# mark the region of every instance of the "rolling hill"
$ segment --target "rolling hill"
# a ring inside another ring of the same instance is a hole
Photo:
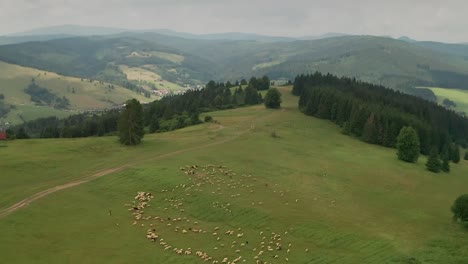
[[[35,119],[40,117],[53,116],[63,117],[77,112],[89,110],[108,108],[118,104],[121,104],[130,98],[136,98],[143,102],[148,102],[152,100],[140,94],[120,86],[96,81],[92,81],[68,76],[64,76],[51,72],[0,62],[0,94],[4,95],[4,103],[12,107],[4,119],[14,124]],[[33,79],[41,87],[45,88],[52,94],[59,98],[66,97],[69,101],[69,106],[61,109],[57,109],[49,105],[39,105],[31,100],[31,95],[26,93],[25,90],[31,83]]]
[[[451,174],[434,174],[425,170],[423,157],[416,165],[398,161],[394,150],[364,143],[340,133],[340,129],[332,123],[303,115],[297,108],[297,97],[293,97],[289,88],[281,88],[284,102],[282,110],[271,110],[256,106],[210,113],[221,125],[207,123],[163,134],[148,135],[139,147],[120,146],[113,137],[79,139],[17,140],[0,149],[2,173],[0,177],[0,240],[2,261],[20,263],[79,263],[152,262],[172,264],[207,263],[194,253],[201,251],[220,263],[225,258],[232,260],[240,258],[254,264],[256,259],[274,264],[284,263],[313,264],[353,264],[464,263],[468,257],[465,230],[452,220],[449,208],[457,196],[466,193],[468,162],[453,165]],[[152,193],[141,217],[131,206],[137,206],[141,202],[134,196],[141,191]],[[158,235],[156,243],[150,240],[152,232]],[[26,198],[11,211],[4,210]],[[184,254],[190,247],[191,255]],[[278,137],[270,136],[274,130]]]
[[[40,34],[65,33],[61,28],[33,32],[28,36],[13,36],[20,38],[40,38],[35,41],[16,44],[0,45],[0,61],[21,66],[55,73],[65,76],[95,80],[127,88],[144,94],[154,90],[183,91],[183,87],[203,84],[211,80],[221,81],[247,79],[251,76],[267,75],[274,80],[292,80],[298,74],[318,71],[337,75],[354,77],[363,81],[379,84],[435,101],[436,97],[430,89],[422,90],[414,87],[444,87],[468,90],[468,59],[463,55],[468,46],[461,44],[451,44],[397,40],[385,37],[361,36],[341,36],[310,40],[281,39],[269,38],[265,36],[234,34],[227,33],[203,36],[182,34],[162,30],[155,32],[126,32],[116,29],[97,29],[76,28],[69,32],[78,34],[106,32],[101,36],[62,37]]]
[[[467,88],[468,78],[466,71],[468,67],[468,60],[457,53],[446,52],[453,44],[439,44],[435,46],[418,42],[414,43],[382,37],[362,36],[344,36],[313,40],[277,41],[202,39],[191,39],[148,32],[144,33],[128,32],[102,37],[85,37],[64,39],[0,46],[0,60],[35,68],[54,71],[66,75],[98,79],[114,83],[125,78],[112,65],[142,66],[151,64],[158,69],[156,73],[173,82],[186,83],[204,83],[211,79],[220,80],[236,80],[254,75],[268,75],[273,79],[292,79],[298,74],[318,71],[331,73],[341,76],[353,76],[361,80],[385,85],[392,88],[401,89],[417,86],[429,86]],[[165,52],[171,56],[182,56],[184,60],[173,61],[166,56],[157,56]],[[464,45],[459,45],[462,53]]]

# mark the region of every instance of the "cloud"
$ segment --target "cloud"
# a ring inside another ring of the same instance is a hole
[[[394,1],[370,0],[339,1],[335,0],[292,0],[288,1],[246,0],[196,0],[80,0],[0,0],[0,34],[6,34],[38,27],[66,24],[92,25],[136,29],[148,29],[165,28],[196,33],[211,33],[232,31],[291,36],[317,35],[329,32],[341,32],[345,33],[400,36],[405,35],[418,39],[427,39],[452,42],[468,41],[468,37],[465,33],[468,26],[468,19],[464,13],[468,8],[468,3],[460,0],[437,1],[433,0]]]

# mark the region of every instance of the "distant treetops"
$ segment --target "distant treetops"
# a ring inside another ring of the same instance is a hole
[[[189,90],[184,94],[168,96],[143,106],[136,100],[129,100],[122,110],[119,106],[115,109],[97,113],[87,113],[76,115],[63,119],[59,119],[55,117],[43,118],[24,123],[9,130],[8,134],[18,138],[72,138],[111,135],[118,135],[121,144],[134,145],[139,143],[143,137],[143,130],[152,133],[170,131],[197,124],[202,122],[199,118],[199,113],[217,110],[229,109],[263,103],[263,99],[260,90],[269,89],[270,81],[268,77],[259,78],[252,77],[249,82],[245,80],[235,82],[235,84],[211,81],[207,83],[204,89],[196,90]]]
[[[431,155],[428,165],[428,171],[450,171],[449,162],[459,163],[460,157],[460,145],[466,147],[468,143],[468,120],[452,111],[431,102],[377,85],[372,84],[345,77],[339,78],[330,74],[324,75],[318,72],[310,75],[300,75],[295,78],[292,94],[299,96],[299,108],[304,114],[330,120],[341,126],[344,134],[356,137],[368,143],[397,148],[397,155],[399,159],[408,162],[416,162],[420,154]]]

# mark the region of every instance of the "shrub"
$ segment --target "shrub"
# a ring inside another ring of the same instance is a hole
[[[212,116],[207,115],[207,116],[204,117],[204,122],[213,122],[213,120]]]
[[[267,109],[268,108],[276,109],[280,108],[281,102],[281,93],[275,88],[271,88],[273,89],[269,89],[265,97],[265,99],[264,103]]]
[[[420,143],[419,138],[415,130],[411,127],[403,127],[400,132],[397,138],[397,155],[399,159],[408,162],[414,163],[418,160],[420,152]]]
[[[455,201],[451,209],[451,210],[453,214],[453,219],[457,221],[464,222],[468,222],[468,194],[464,194],[464,195],[459,196]]]

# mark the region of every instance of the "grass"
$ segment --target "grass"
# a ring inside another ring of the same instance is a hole
[[[463,112],[467,114],[468,114],[468,90],[454,89],[443,88],[433,87],[421,87],[423,88],[427,88],[433,91],[437,98],[438,104],[442,104],[443,100],[448,98],[449,99],[455,102],[457,106],[455,108],[456,111]]]
[[[5,119],[14,124],[19,124],[25,121],[29,121],[37,119],[43,117],[55,116],[59,118],[64,118],[78,112],[71,110],[67,111],[50,107],[45,106],[27,105],[18,105],[12,110],[8,113]]]
[[[136,67],[129,67],[124,65],[120,65],[120,69],[127,75],[127,79],[130,80],[141,81],[154,84],[158,89],[165,89],[173,91],[179,91],[184,89],[183,87],[169,81],[162,79],[162,77],[154,72],[142,68]],[[149,89],[151,88],[146,88]]]
[[[195,256],[180,256],[146,239],[146,231],[152,223],[158,234],[174,247],[204,251],[218,260],[240,256],[254,264],[254,248],[259,249],[264,235],[269,242],[271,233],[281,234],[283,247],[281,251],[266,252],[263,256],[268,263],[285,263],[286,256],[290,263],[410,263],[412,257],[424,263],[465,263],[468,255],[466,231],[452,221],[449,208],[457,196],[467,191],[468,162],[452,165],[450,174],[433,174],[426,171],[423,157],[414,165],[397,161],[394,150],[367,144],[341,134],[335,124],[303,115],[297,111],[297,99],[287,93],[287,88],[282,88],[284,101],[282,110],[268,110],[260,106],[208,113],[223,126],[204,124],[172,132],[146,136],[141,146],[131,148],[119,146],[114,137],[103,138],[15,141],[0,149],[2,172],[0,176],[0,208],[4,208],[36,192],[106,168],[131,163],[130,168],[76,187],[51,194],[0,220],[0,255],[3,262],[26,263],[203,263]],[[155,197],[143,215],[170,218],[185,217],[191,221],[169,223],[152,220],[134,222],[134,217],[124,204],[131,203],[137,191],[152,192]],[[224,176],[219,170],[213,175],[186,175],[179,168],[188,164],[222,165],[233,171]],[[182,234],[181,229],[200,228],[208,232],[199,234]],[[228,230],[245,234],[242,238],[223,235]],[[220,227],[219,235],[213,236],[214,227]],[[273,130],[279,137],[270,137]],[[179,209],[173,205],[181,202]],[[180,232],[173,232],[177,225]],[[291,251],[286,253],[289,242]]]
[[[60,97],[64,96],[70,100],[70,110],[86,110],[109,107],[115,104],[120,104],[131,98],[135,98],[141,101],[146,102],[152,100],[122,87],[114,85],[114,89],[110,89],[108,83],[91,82],[78,78],[63,76],[50,72],[43,71],[0,62],[0,94],[4,94],[6,103],[17,106],[18,110],[14,110],[7,116],[7,121],[17,123],[23,120],[17,115],[22,115],[25,120],[54,115],[61,117],[69,115],[68,111],[55,109],[51,107],[36,107],[29,95],[23,91],[31,82],[33,77],[37,84],[48,89],[50,91]]]

